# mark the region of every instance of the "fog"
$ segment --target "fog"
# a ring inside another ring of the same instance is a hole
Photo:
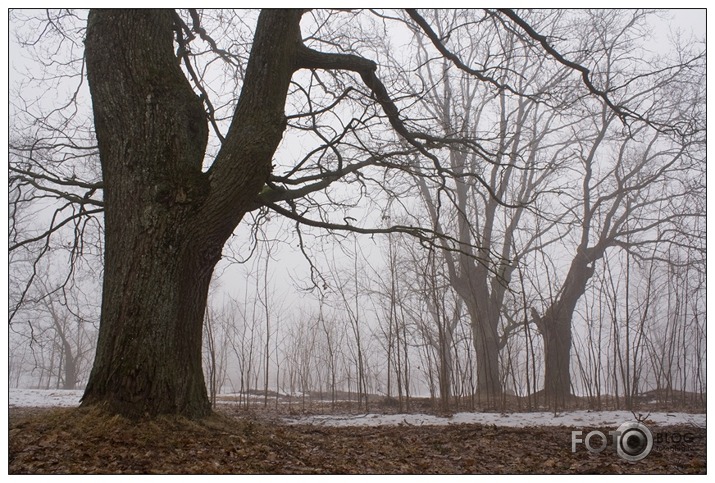
[[[565,407],[572,395],[590,407],[632,409],[645,400],[705,407],[706,367],[704,11],[520,11],[533,28],[547,36],[552,53],[500,12],[466,11],[423,11],[437,42],[400,11],[310,12],[300,23],[305,44],[313,49],[370,58],[398,115],[352,71],[304,68],[294,75],[286,104],[287,126],[259,207],[248,211],[224,248],[213,274],[203,333],[204,374],[210,395],[242,394],[241,404],[267,404],[269,395],[296,395],[335,402],[346,398],[367,411],[372,400],[389,400],[408,411],[411,398],[429,398],[434,407],[474,410],[526,408]],[[101,171],[83,59],[84,14],[53,13],[51,26],[38,10],[11,13],[9,164],[9,385],[16,388],[83,388],[91,373],[99,330],[104,243]],[[203,10],[201,23],[217,46],[197,34],[190,47],[194,76],[183,66],[211,121],[203,170],[208,173],[227,133],[241,88],[256,16]]]

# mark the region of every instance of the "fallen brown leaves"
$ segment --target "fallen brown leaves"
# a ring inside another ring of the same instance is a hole
[[[706,429],[687,427],[650,428],[663,435],[645,460],[633,463],[620,460],[611,446],[599,454],[591,454],[581,445],[575,453],[571,452],[571,428],[560,427],[512,428],[479,425],[354,427],[334,428],[303,425],[290,426],[259,418],[242,418],[220,413],[199,422],[178,418],[164,418],[137,422],[82,409],[22,410],[11,408],[9,434],[9,473],[56,474],[114,473],[209,474],[222,473],[251,474],[329,473],[334,474],[443,474],[474,473],[525,474],[602,473],[673,474],[706,472]],[[682,435],[686,433],[692,436],[685,442],[667,435]],[[575,428],[587,433],[591,428]]]

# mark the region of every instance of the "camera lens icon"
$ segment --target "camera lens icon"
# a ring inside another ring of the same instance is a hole
[[[616,447],[618,455],[623,459],[630,461],[638,461],[644,458],[651,452],[653,444],[653,439],[652,434],[646,426],[639,422],[627,422],[620,425],[616,432]]]

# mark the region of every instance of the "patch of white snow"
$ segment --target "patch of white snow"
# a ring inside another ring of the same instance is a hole
[[[78,406],[84,390],[61,390],[25,389],[10,389],[8,396],[9,407],[74,407]]]
[[[544,412],[512,413],[508,414],[498,413],[475,413],[469,412],[457,413],[450,417],[441,417],[424,414],[396,414],[388,415],[374,414],[352,415],[318,415],[305,417],[286,419],[287,424],[305,424],[325,426],[367,426],[404,425],[421,426],[425,425],[474,424],[494,425],[508,427],[555,426],[579,427],[608,426],[617,427],[624,422],[635,420],[634,415],[627,411],[582,411],[560,412],[562,413]],[[671,425],[682,424],[706,427],[706,414],[670,413],[659,412],[648,415],[644,422],[651,425]],[[646,414],[636,415],[645,418]]]

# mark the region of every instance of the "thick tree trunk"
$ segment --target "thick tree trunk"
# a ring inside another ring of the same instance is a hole
[[[207,174],[202,172],[208,129],[202,103],[181,71],[173,49],[174,13],[169,10],[108,10],[89,13],[86,44],[87,69],[103,175],[105,214],[105,250],[102,312],[96,357],[82,405],[103,405],[111,411],[132,417],[178,414],[199,418],[211,412],[202,369],[202,327],[211,275],[224,244],[258,194],[270,171],[271,159],[286,126],[283,110],[299,38],[299,12],[286,11],[263,13],[259,19],[254,44],[236,114],[221,151]]]
[[[532,314],[544,340],[544,392],[545,402],[553,407],[564,407],[571,395],[570,362],[570,353],[572,337],[571,330],[572,317],[578,301],[585,292],[587,283],[594,271],[594,260],[603,255],[603,248],[599,250],[580,248],[579,253],[572,262],[559,298],[546,310],[543,316],[539,317],[534,310]]]
[[[478,317],[478,311],[470,311],[470,315],[477,367],[477,395],[479,400],[491,404],[496,404],[502,393],[499,372],[499,347],[496,326],[493,326],[487,318]]]
[[[95,362],[83,400],[84,405],[103,403],[112,411],[135,417],[147,414],[174,413],[201,416],[210,412],[201,365],[201,331],[211,272],[220,255],[220,246],[207,251],[194,230],[196,207],[205,200],[209,185],[200,169],[207,138],[207,125],[200,100],[196,97],[173,55],[171,11],[92,11],[88,23],[86,54],[104,182],[105,220],[105,258],[101,325]]]
[[[126,232],[116,237],[107,234],[107,245],[113,237],[116,243],[131,244],[133,251],[122,250],[120,256],[106,259],[100,335],[95,363],[82,403],[107,402],[111,411],[133,416],[177,413],[194,416],[206,415],[210,411],[201,364],[201,338],[203,318],[211,272],[217,256],[212,260],[196,256],[196,248],[187,240],[177,240],[177,247],[168,247],[164,238],[177,238],[168,228],[146,236]]]
[[[463,272],[468,275],[464,277],[457,276],[455,271],[451,270],[450,278],[453,286],[464,302],[470,317],[470,324],[475,352],[477,375],[476,395],[479,401],[493,406],[499,401],[502,394],[502,389],[500,376],[499,357],[500,349],[498,331],[500,301],[494,302],[499,296],[495,294],[491,294],[487,288],[486,276],[482,273],[468,260],[461,260]]]
[[[70,390],[74,390],[78,381],[78,360],[71,346],[66,339],[62,336],[63,352],[63,370],[64,374],[63,389]]]
[[[570,377],[571,322],[570,313],[568,317],[546,320],[544,325],[545,329],[543,334],[545,359],[544,376],[545,383],[544,396],[548,405],[555,407],[565,407],[571,393],[570,386],[571,382]]]
[[[500,308],[502,303],[499,299],[499,295],[488,289],[488,278],[486,269],[463,256],[461,261],[463,270],[467,275],[468,284],[459,284],[460,294],[465,302],[469,315],[477,368],[477,397],[479,401],[495,408],[502,395],[499,361],[499,342],[498,329]]]

